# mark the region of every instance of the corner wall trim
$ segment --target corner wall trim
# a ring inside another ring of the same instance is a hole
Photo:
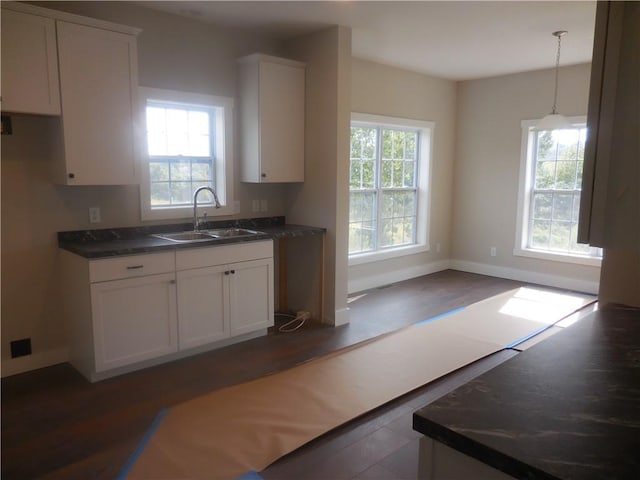
[[[452,259],[450,262],[450,268],[456,270],[519,281],[543,285],[597,295],[599,288],[599,282],[588,281],[573,277],[567,277],[512,268],[478,263],[469,261]]]

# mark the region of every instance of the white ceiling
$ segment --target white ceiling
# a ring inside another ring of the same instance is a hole
[[[569,33],[562,40],[561,65],[584,63],[591,60],[596,1],[334,1],[179,1],[139,2],[144,6],[192,18],[215,25],[246,28],[285,39],[333,25],[344,25],[352,28],[353,56],[457,81],[554,67],[557,41],[551,32],[566,29]]]

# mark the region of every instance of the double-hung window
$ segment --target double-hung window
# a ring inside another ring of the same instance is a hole
[[[556,130],[539,130],[535,128],[536,121],[523,121],[523,136],[517,233],[515,254],[540,258],[593,265],[598,265],[602,254],[601,249],[577,243],[577,234],[585,144],[587,132],[584,117],[572,118],[572,127]]]
[[[351,264],[387,258],[427,250],[427,220],[429,161],[433,124],[426,122],[352,113],[350,152],[350,173],[349,252]]]
[[[233,203],[231,199],[232,167],[230,163],[232,100],[219,97],[145,88],[141,89],[144,99],[145,147],[143,157],[145,159],[141,185],[142,219],[160,219],[183,218],[192,216],[193,194],[198,187],[207,186],[214,188],[223,207],[215,210],[212,195],[204,190],[199,200],[200,212],[212,215],[221,215],[233,213]]]

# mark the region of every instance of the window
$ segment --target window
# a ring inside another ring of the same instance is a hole
[[[426,251],[428,190],[427,185],[429,170],[430,140],[433,123],[353,113],[351,126],[349,243],[350,264],[358,263]]]
[[[231,196],[232,180],[231,150],[232,100],[226,98],[163,90],[143,88],[145,137],[144,163],[141,187],[142,220],[184,218],[192,216],[193,194],[198,187],[209,186],[214,188],[223,207],[219,209],[214,208],[212,195],[204,190],[199,200],[203,213],[210,215],[228,215],[234,213],[235,206]]]
[[[598,265],[602,254],[601,249],[577,243],[577,232],[583,167],[584,149],[587,132],[584,118],[573,118],[573,127],[559,130],[536,130],[534,121],[523,121],[523,147],[522,151],[518,231],[515,254],[585,264]]]

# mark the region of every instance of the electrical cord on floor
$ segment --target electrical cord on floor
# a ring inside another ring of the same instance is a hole
[[[283,333],[287,333],[295,331],[301,328],[305,323],[305,322],[310,316],[309,312],[299,311],[296,315],[285,313],[277,313],[274,315],[293,319],[278,327],[278,331]],[[290,328],[290,325],[297,323],[295,322],[299,322],[300,323]]]

